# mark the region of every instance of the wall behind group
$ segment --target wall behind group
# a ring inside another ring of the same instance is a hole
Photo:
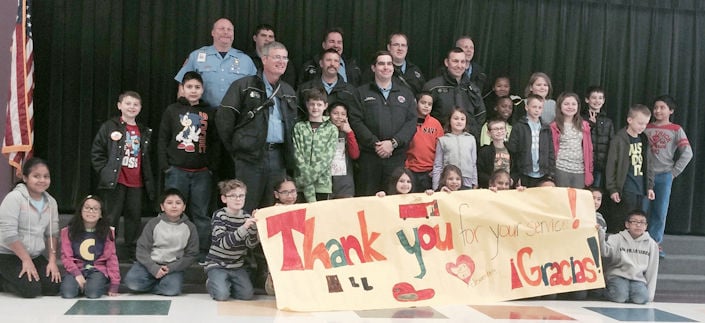
[[[458,35],[471,34],[476,44],[475,60],[483,66],[490,80],[504,73],[511,77],[513,94],[522,94],[530,73],[541,70],[552,77],[554,99],[561,91],[574,91],[580,94],[590,85],[599,84],[606,88],[606,110],[618,129],[625,125],[627,107],[635,102],[649,104],[656,95],[670,93],[681,103],[673,121],[684,125],[695,151],[695,159],[675,182],[667,231],[674,233],[705,234],[705,202],[694,195],[697,179],[703,179],[702,130],[697,127],[705,123],[705,93],[702,89],[705,62],[705,5],[702,1],[558,0],[486,0],[482,1],[370,0],[349,1],[281,0],[204,1],[178,0],[130,1],[126,0],[34,0],[34,22],[37,84],[35,94],[36,154],[49,160],[52,167],[52,192],[63,210],[71,210],[76,199],[95,190],[96,177],[90,165],[90,146],[99,124],[118,113],[115,105],[119,92],[136,89],[144,98],[140,119],[157,132],[160,116],[165,107],[175,100],[176,84],[173,77],[190,51],[212,43],[210,32],[212,23],[221,16],[231,19],[235,26],[235,48],[252,50],[251,34],[256,24],[269,23],[276,28],[277,39],[289,48],[290,63],[297,68],[319,50],[323,32],[327,27],[340,26],[345,30],[344,56],[353,56],[367,69],[370,54],[385,46],[387,35],[398,30],[409,35],[409,59],[421,67],[429,80]]]

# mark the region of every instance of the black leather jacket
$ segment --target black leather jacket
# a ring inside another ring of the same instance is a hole
[[[91,158],[92,166],[99,176],[99,180],[98,189],[114,189],[117,184],[119,172],[122,165],[122,160],[125,150],[125,141],[126,123],[122,122],[120,117],[114,117],[103,123],[100,128],[93,141],[91,152]],[[142,159],[141,171],[143,184],[150,199],[154,199],[155,187],[149,151],[152,133],[152,129],[138,123],[138,127],[140,131],[140,151]],[[120,134],[119,140],[114,139],[113,133]]]

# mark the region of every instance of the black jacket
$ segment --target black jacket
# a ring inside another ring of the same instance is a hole
[[[526,175],[532,172],[532,160],[531,147],[532,139],[531,130],[526,116],[518,121],[515,125],[513,125],[509,141],[507,145],[511,158],[511,175],[515,182],[522,175]],[[555,155],[551,131],[549,126],[542,126],[540,130],[539,139],[539,171],[555,179]]]
[[[402,74],[401,67],[394,65],[394,71],[393,78],[401,85],[410,89],[415,96],[422,90],[426,81],[419,67],[407,60],[406,63],[406,70]],[[370,68],[366,68],[363,73],[363,81],[365,83],[374,81],[374,74]]]
[[[493,143],[489,143],[491,144],[483,146],[478,150],[477,157],[477,162],[478,184],[479,188],[488,188],[490,179],[494,172],[496,153],[496,149]],[[510,166],[512,160],[510,156]],[[510,168],[511,171],[511,165]]]
[[[464,73],[459,83],[445,70],[442,75],[427,82],[424,86],[424,90],[431,92],[433,99],[433,106],[431,115],[440,121],[443,125],[447,124],[451,113],[454,107],[458,106],[465,109],[467,116],[468,127],[472,135],[479,139],[481,127],[484,123],[486,118],[486,109],[482,97],[480,88],[470,81]]]
[[[298,84],[304,83],[310,80],[320,78],[321,74],[321,69],[319,64],[320,56],[316,54],[312,59],[303,64],[298,80]],[[347,82],[355,87],[360,86],[362,79],[362,72],[355,59],[342,57],[345,63],[345,67]]]
[[[605,112],[601,111],[596,118],[596,122],[592,122],[589,117],[589,108],[586,107],[581,114],[584,120],[588,121],[590,127],[592,143],[593,143],[593,160],[594,170],[599,171],[604,171],[607,161],[607,157],[609,150],[610,142],[614,136],[614,126],[612,120],[608,118]]]
[[[233,159],[243,160],[250,163],[258,163],[265,159],[269,112],[267,108],[273,104],[268,98],[262,74],[258,72],[258,75],[245,77],[233,82],[224,97],[220,107],[216,113],[216,123],[219,134],[224,146]],[[281,80],[272,86],[275,90],[279,84],[281,89],[275,95],[279,100],[284,126],[284,156],[287,169],[291,171],[295,169],[294,149],[292,135],[294,126],[297,121],[300,108],[293,87]],[[263,108],[258,111],[259,106]]]
[[[120,117],[114,117],[104,122],[101,126],[93,141],[91,152],[91,158],[92,166],[99,176],[99,180],[98,189],[114,189],[117,184],[120,169],[122,165],[122,158],[125,152],[125,143],[126,123],[122,121]],[[151,141],[152,129],[151,129],[139,123],[137,125],[140,132],[140,151],[142,159],[141,171],[142,175],[142,181],[149,198],[154,199],[155,190],[153,172],[151,166],[151,159],[149,156]],[[112,137],[115,132],[117,138],[117,134],[121,135],[117,140]]]
[[[348,110],[355,108],[359,108],[359,102],[356,95],[356,88],[350,84],[346,83],[339,77],[338,81],[331,91],[327,98],[327,102],[330,108],[332,103],[337,102],[343,102],[348,108]],[[306,110],[306,102],[303,102],[304,98],[303,91],[314,88],[319,88],[325,90],[320,77],[318,77],[299,85],[298,94],[299,103],[303,110]]]
[[[357,88],[360,104],[359,108],[351,109],[349,115],[350,125],[354,131],[359,144],[360,150],[375,153],[375,142],[394,138],[399,145],[392,154],[405,154],[416,131],[416,123],[417,117],[415,99],[410,90],[393,81],[391,90],[386,100],[375,82],[369,83]]]

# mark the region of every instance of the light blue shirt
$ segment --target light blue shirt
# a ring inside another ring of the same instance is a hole
[[[279,98],[275,96],[271,99],[274,103],[274,106],[268,108],[269,117],[268,118],[268,122],[267,137],[266,142],[271,143],[284,143],[284,137],[283,120],[280,107],[280,102]],[[262,76],[264,81],[267,97],[272,96],[274,89],[267,79],[263,73]]]
[[[404,74],[406,70],[407,66],[407,64],[405,60],[404,63],[400,66],[400,70],[402,74]]]
[[[336,85],[337,84],[337,80],[329,85],[330,84],[326,83],[322,78],[321,81],[325,91],[328,93],[326,94],[330,94],[332,90]]]
[[[340,60],[340,65],[338,71],[339,75],[343,78],[343,81],[347,83],[348,82],[346,72],[345,64],[343,59],[341,55]]]
[[[388,99],[389,93],[390,95],[391,88],[391,84],[390,82],[390,87],[386,89],[378,86],[378,87],[380,90],[385,99]]]
[[[174,78],[177,82],[181,83],[186,72],[193,71],[197,72],[202,76],[204,83],[204,90],[203,99],[210,106],[218,107],[232,82],[243,77],[256,74],[257,72],[255,65],[249,56],[242,51],[232,48],[227,53],[224,57],[212,46],[205,46],[190,53],[189,57],[185,63]]]
[[[472,67],[471,63],[468,63],[469,65],[468,69],[466,70],[466,74],[468,77],[469,78],[471,77],[472,71]]]

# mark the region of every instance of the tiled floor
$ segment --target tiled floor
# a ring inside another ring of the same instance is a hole
[[[302,313],[277,311],[274,297],[259,296],[253,301],[214,302],[205,294],[189,294],[176,297],[166,297],[126,294],[116,297],[105,297],[98,300],[76,299],[68,300],[57,297],[46,297],[35,299],[20,299],[0,292],[0,322],[6,323],[25,322],[31,323],[40,322],[84,322],[97,323],[120,322],[166,322],[170,323],[187,322],[201,323],[210,322],[297,322],[307,323],[328,322],[517,322],[525,323],[542,322],[698,322],[705,321],[705,304],[683,303],[654,303],[646,305],[622,304],[593,301],[516,301],[485,305],[456,305],[379,310]]]

